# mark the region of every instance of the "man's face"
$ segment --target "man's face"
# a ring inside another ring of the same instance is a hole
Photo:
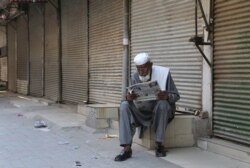
[[[152,66],[152,63],[150,62],[145,63],[147,64],[140,65],[136,65],[137,71],[140,76],[145,76],[149,74],[151,70]]]

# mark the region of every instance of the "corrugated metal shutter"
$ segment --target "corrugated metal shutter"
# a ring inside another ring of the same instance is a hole
[[[229,1],[221,0],[215,0],[214,8],[215,6],[214,19],[215,23],[214,28],[214,102],[213,127],[214,136],[216,136],[250,145],[250,105],[249,107],[250,99],[250,40],[250,0],[233,0]]]
[[[149,52],[155,65],[167,66],[171,68],[171,74],[180,93],[181,97],[177,104],[180,110],[188,110],[201,109],[202,63],[202,57],[198,51],[189,40],[191,36],[194,36],[195,32],[195,1],[193,0],[178,1],[168,0],[159,0],[155,1],[149,0],[132,0],[131,9],[131,66],[132,72],[136,70],[133,61],[134,56],[140,52]],[[199,33],[203,32],[202,31],[201,21],[199,21]]]
[[[7,35],[8,59],[8,89],[11,91],[16,92],[16,86],[17,70],[17,66],[16,62],[17,56],[17,36],[16,27],[16,23],[14,20],[7,25]]]
[[[90,102],[107,103],[119,103],[121,99],[122,93],[121,94],[122,88],[122,50],[123,52],[122,40],[123,26],[122,28],[123,20],[123,5],[122,0],[96,0],[92,1],[90,0],[89,3],[89,69],[89,98]]]
[[[87,31],[88,27],[87,14],[87,0],[75,0],[73,4],[70,0],[62,0],[62,42],[63,44],[62,49],[63,83],[63,94],[62,92],[63,101],[75,103],[79,103],[87,100],[88,88],[88,53],[87,49],[88,43],[88,38]]]
[[[0,69],[1,67],[0,73],[1,71],[0,77],[0,81],[4,81],[7,82],[7,57],[1,57],[0,60]]]
[[[43,69],[44,49],[44,18],[43,14],[44,10],[42,5],[36,4],[32,4],[30,5],[29,18],[29,22],[30,42],[30,93],[31,95],[40,97],[43,96]]]
[[[7,71],[8,73],[7,69],[7,65],[8,61],[7,56],[6,37],[6,29],[3,30],[2,28],[3,33],[2,31],[2,35],[0,32],[0,34],[5,38],[4,43],[0,44],[5,47],[1,47],[0,63],[0,81],[4,81],[7,82],[8,80]]]
[[[23,94],[27,94],[28,90],[28,65],[29,59],[28,61],[29,56],[28,37],[28,19],[26,15],[21,15],[17,20],[17,92]]]
[[[59,29],[57,12],[56,8],[51,5],[51,3],[46,3],[45,8],[45,97],[51,99],[55,101],[57,101],[59,96]],[[54,4],[58,5],[56,0],[53,1]]]
[[[6,45],[6,27],[4,26],[0,26],[0,48],[5,47],[6,47],[7,43]],[[1,54],[2,56],[2,53]]]
[[[1,50],[0,55],[0,81],[7,81],[7,49],[6,45],[7,41],[6,27],[5,26],[1,26],[0,29],[0,52]]]

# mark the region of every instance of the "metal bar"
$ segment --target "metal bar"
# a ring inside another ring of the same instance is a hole
[[[128,85],[128,59],[129,51],[128,53],[129,43],[129,38],[128,33],[129,29],[128,25],[129,26],[128,22],[129,18],[129,4],[128,0],[124,0],[123,3],[123,7],[124,11],[123,12],[124,16],[123,21],[124,25],[123,26],[124,31],[123,36],[123,44],[124,48],[123,53],[123,70],[122,87],[122,99],[125,100],[126,98],[126,88]]]
[[[62,71],[62,28],[61,13],[61,0],[58,0],[58,6],[57,10],[58,18],[59,34],[58,42],[59,44],[59,60],[58,58],[59,66],[59,88],[58,103],[62,103],[63,100],[62,95],[62,81],[63,83],[62,78],[63,78]]]
[[[199,4],[199,5],[202,15],[204,21],[206,26],[206,30],[209,31],[210,31],[208,22],[207,21],[204,11],[203,7],[200,0],[197,0]]]
[[[209,32],[208,30],[207,41],[209,40],[212,41],[212,37],[210,37],[212,32],[211,31],[213,31],[213,27],[211,26],[212,22],[211,24],[211,18],[213,18],[212,14],[213,16],[213,0],[210,0],[209,3],[209,16],[208,20],[210,25],[209,28],[210,31]]]
[[[195,0],[195,36],[197,37],[198,36],[198,32],[197,27],[198,26],[197,23],[197,18],[198,20],[197,15],[197,0]]]
[[[42,66],[42,96],[45,96],[45,48],[46,44],[45,43],[45,12],[46,8],[45,10],[45,5],[43,5],[43,51]]]
[[[195,44],[197,48],[202,55],[205,60],[210,67],[212,67],[211,63],[209,61],[203,52],[199,45]]]
[[[207,42],[203,42],[202,45],[211,45],[211,43]]]
[[[89,83],[90,75],[90,69],[89,67],[90,63],[89,59],[90,61],[90,53],[89,49],[90,35],[89,31],[90,31],[89,27],[90,23],[90,4],[89,0],[87,0],[87,44],[88,46],[87,51],[87,55],[88,59],[87,57],[88,66],[88,70],[87,74],[88,72],[87,76],[88,74],[87,78],[88,82],[87,83],[87,100],[83,103],[87,104],[89,103],[90,87],[90,81]]]
[[[28,65],[28,69],[27,80],[28,81],[27,83],[28,87],[27,85],[27,95],[30,95],[30,90],[31,90],[30,86],[31,82],[30,79],[31,81],[31,70],[30,61],[31,63],[30,58],[31,58],[30,53],[30,16],[28,13],[27,18],[28,18],[27,21],[28,40],[28,60],[27,60],[28,62],[27,67]]]

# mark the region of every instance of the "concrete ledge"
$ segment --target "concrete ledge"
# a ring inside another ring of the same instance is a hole
[[[98,129],[105,128],[109,128],[110,126],[110,120],[113,119],[118,119],[118,109],[119,105],[117,104],[79,104],[78,107],[78,113],[83,115],[84,116],[86,125],[90,127]]]
[[[190,115],[176,115],[174,120],[167,127],[165,139],[164,146],[169,148],[178,147],[190,147],[195,145],[196,144],[196,140],[199,135],[196,134],[199,132],[207,132],[208,120],[209,119],[202,119],[202,121],[197,117]],[[139,130],[137,130],[137,133],[134,138],[135,143],[139,144],[149,149],[153,149],[155,146],[155,141],[154,136],[155,138],[154,132],[151,127],[151,129],[149,129],[145,130],[143,138],[141,139],[138,138]],[[203,124],[202,127],[198,124],[197,123],[200,122],[207,123],[207,124]]]
[[[250,148],[246,146],[238,144],[220,139],[214,138],[211,139],[207,138],[200,138],[198,141],[197,145],[202,149],[207,151],[219,154],[224,155],[231,158],[240,160],[241,161],[245,162],[250,163]]]

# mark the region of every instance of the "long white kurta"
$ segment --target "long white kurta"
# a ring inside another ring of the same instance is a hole
[[[166,90],[168,93],[168,100],[154,100],[142,102],[134,101],[135,102],[122,101],[120,108],[120,122],[119,129],[120,133],[119,137],[121,146],[125,144],[131,144],[135,131],[135,127],[142,125],[147,127],[149,126],[153,126],[156,134],[155,140],[158,142],[163,142],[165,135],[165,130],[169,121],[174,118],[175,104],[180,98],[178,91],[171,76],[169,68],[165,68],[160,66],[152,66],[151,80],[157,80],[162,90]],[[131,84],[141,83],[137,72],[132,75]]]

